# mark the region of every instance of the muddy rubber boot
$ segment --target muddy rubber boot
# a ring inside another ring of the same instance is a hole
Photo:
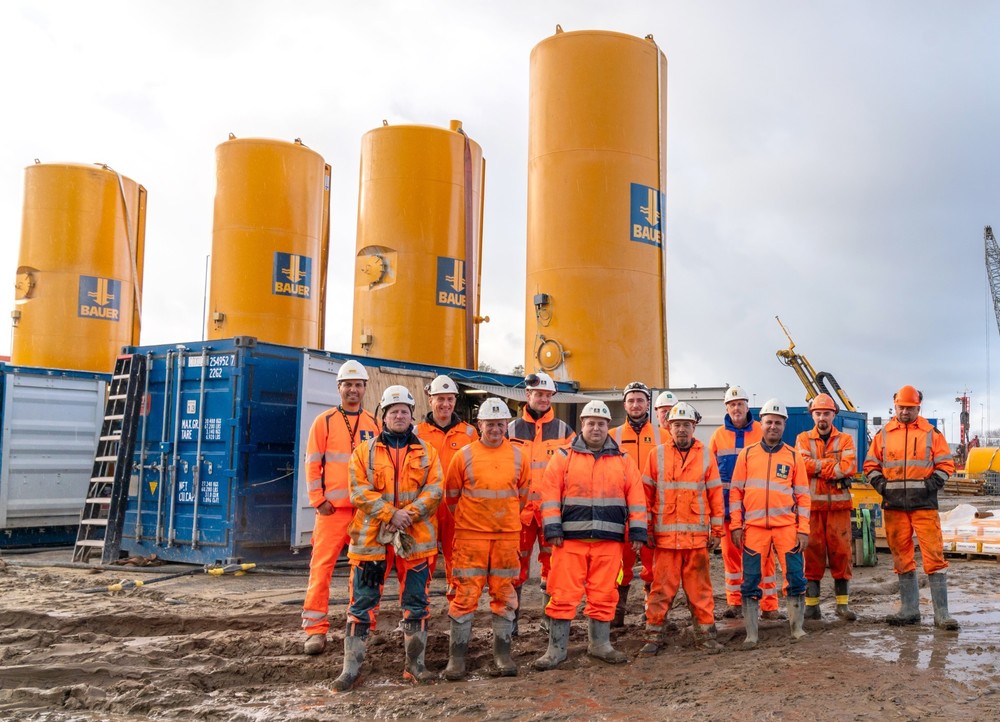
[[[808,634],[803,630],[803,625],[805,610],[805,596],[787,597],[787,614],[789,623],[790,633],[793,641],[797,641]]]
[[[736,604],[738,605],[728,605],[726,609],[723,612],[722,616],[729,619],[742,618],[744,613],[742,605]]]
[[[540,623],[540,627],[541,631],[547,634],[549,630],[549,618],[545,612],[551,597],[548,593],[543,590],[543,605],[542,609],[543,613],[542,619]]]
[[[822,619],[822,614],[820,608],[820,581],[809,580],[806,585],[805,602],[806,607],[805,612],[805,619],[814,620],[818,620]]]
[[[521,603],[522,587],[518,586],[514,587],[518,605],[515,611],[515,616],[512,625],[512,629],[511,636],[516,638],[519,634],[519,625],[518,625],[521,609]]]
[[[615,611],[614,617],[611,623],[611,628],[623,628],[625,625],[625,619],[627,608],[627,601],[630,589],[630,585],[620,585],[618,588],[618,600]]]
[[[660,650],[665,640],[666,633],[665,626],[658,627],[654,627],[647,625],[645,629],[644,645],[637,654],[638,657],[646,658],[656,656]]]
[[[549,639],[548,648],[545,654],[533,663],[535,670],[544,671],[553,669],[566,659],[568,651],[568,643],[570,628],[570,620],[556,619],[550,619],[549,626]]]
[[[307,638],[304,644],[304,653],[308,655],[317,655],[325,651],[327,644],[327,639],[325,634],[312,634],[307,636]]]
[[[836,599],[836,616],[847,621],[857,621],[857,614],[849,608],[849,580],[843,579],[834,580]]]
[[[717,642],[717,629],[715,625],[701,625],[696,622],[693,626],[694,637],[697,646],[710,654],[715,654],[719,653],[723,650],[723,646]]]
[[[609,664],[619,664],[627,662],[627,655],[613,648],[610,641],[610,621],[600,621],[589,618],[588,631],[589,642],[588,649],[588,655],[601,660]]]
[[[516,665],[510,656],[512,643],[511,633],[512,621],[502,616],[493,614],[493,646],[494,662],[500,677],[508,677],[517,676],[518,671]]]
[[[898,575],[901,604],[900,609],[894,614],[886,616],[886,622],[893,626],[900,626],[920,623],[919,600],[919,588],[915,570],[907,573]]]
[[[959,629],[959,623],[949,615],[947,595],[947,580],[945,571],[928,574],[929,583],[934,611],[934,626],[945,630],[954,631]]]
[[[758,643],[759,605],[759,600],[748,598],[743,598],[743,615],[746,631],[746,637],[742,645],[743,649],[752,649],[756,647]]]
[[[762,620],[773,621],[782,620],[783,618],[779,610],[769,610],[761,612],[760,617]]]
[[[472,615],[464,615],[462,622],[451,617],[451,625],[449,649],[449,659],[448,664],[442,675],[446,680],[455,681],[463,679],[466,675],[466,658],[471,635]]]
[[[402,624],[404,640],[405,663],[403,676],[405,680],[417,684],[425,683],[435,679],[437,675],[427,670],[424,663],[427,635],[423,620],[404,620]]]
[[[365,658],[369,625],[349,622],[347,626],[344,642],[344,657],[342,673],[333,683],[334,690],[340,692],[350,690],[358,681],[360,674],[360,669]]]

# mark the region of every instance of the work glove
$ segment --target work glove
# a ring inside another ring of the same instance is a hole
[[[385,577],[386,564],[383,559],[378,561],[364,561],[359,564],[360,573],[360,586],[368,588],[377,588],[382,585]]]
[[[883,497],[886,484],[887,483],[885,477],[880,473],[874,472],[867,477],[867,479],[869,484]]]
[[[936,492],[943,488],[943,487],[947,481],[947,477],[941,472],[936,472],[925,480],[925,486],[929,492]]]

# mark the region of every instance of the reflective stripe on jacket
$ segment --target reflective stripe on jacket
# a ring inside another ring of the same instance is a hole
[[[551,408],[536,421],[530,416],[526,405],[520,417],[508,423],[508,437],[513,444],[520,447],[530,459],[530,482],[528,498],[528,505],[536,514],[540,498],[539,490],[547,464],[557,449],[571,442],[576,435],[572,428],[562,420],[556,419]]]
[[[621,451],[636,463],[638,469],[642,470],[649,454],[658,444],[667,443],[670,437],[666,429],[654,427],[649,418],[638,433],[627,421],[622,425],[614,428],[608,433],[619,447]]]
[[[852,509],[852,498],[848,487],[836,486],[834,482],[852,478],[857,470],[857,463],[855,445],[851,435],[832,428],[829,438],[825,443],[814,426],[812,430],[800,433],[796,440],[796,447],[802,457],[810,479],[811,509],[815,511],[848,510]]]
[[[925,419],[918,416],[915,422],[904,425],[895,418],[888,422],[874,438],[863,466],[866,476],[876,472],[881,473],[887,480],[882,492],[884,509],[905,510],[938,509],[937,492],[955,471],[954,460],[944,436]]]
[[[479,433],[473,425],[461,420],[457,415],[453,414],[451,424],[447,429],[443,429],[432,422],[432,413],[428,413],[426,420],[416,425],[414,431],[417,436],[431,444],[438,453],[442,468],[447,471],[452,459],[458,450],[479,439]]]
[[[762,436],[762,427],[753,417],[752,413],[748,409],[747,416],[748,422],[746,426],[738,429],[733,424],[728,413],[724,418],[724,424],[715,430],[709,441],[709,450],[716,458],[722,484],[726,519],[730,514],[730,504],[729,500],[731,480],[737,457],[741,450],[761,440]]]
[[[808,477],[802,457],[792,446],[782,443],[773,451],[768,451],[760,442],[744,449],[738,456],[733,472],[730,502],[731,523],[733,528],[752,526],[771,528],[795,525],[797,533],[809,534],[810,499]]]
[[[658,445],[648,456],[644,470],[643,479],[650,519],[650,533],[656,547],[672,549],[692,549],[705,547],[709,536],[721,537],[723,533],[723,498],[721,482],[716,462],[706,445],[695,439],[687,452],[679,450],[671,439],[665,444]]]
[[[453,458],[445,478],[445,492],[448,507],[454,518],[456,537],[469,536],[499,538],[509,535],[517,540],[521,529],[519,514],[526,502],[530,475],[525,455],[505,439],[498,448],[491,448],[478,441],[462,448]]]
[[[326,500],[336,508],[352,508],[349,496],[348,479],[348,465],[354,448],[364,441],[374,437],[378,432],[377,422],[369,412],[363,410],[356,416],[343,414],[338,406],[319,415],[312,424],[307,441],[306,459],[308,492],[311,506],[318,507]],[[354,431],[353,444],[349,425]]]

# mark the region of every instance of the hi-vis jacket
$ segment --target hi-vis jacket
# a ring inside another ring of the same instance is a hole
[[[875,489],[883,496],[882,508],[907,511],[938,508],[937,491],[942,488],[955,469],[953,457],[943,435],[922,417],[918,416],[915,422],[904,425],[895,418],[888,422],[874,438],[863,466],[864,472],[870,481],[876,472],[881,473],[886,479],[884,486],[876,479]]]
[[[374,437],[378,432],[377,422],[370,413],[362,409],[358,415],[345,414],[338,406],[319,415],[312,424],[307,442],[307,480],[310,505],[318,508],[326,499],[336,508],[352,508],[348,485],[348,466],[352,453],[358,444]]]
[[[385,559],[385,545],[377,540],[381,525],[389,523],[395,511],[402,509],[410,514],[413,524],[405,530],[413,537],[415,545],[408,559],[418,559],[433,556],[437,550],[437,532],[433,519],[443,493],[443,478],[437,452],[428,444],[411,433],[407,445],[399,450],[387,448],[381,435],[361,444],[352,455],[349,467],[351,501],[357,510],[349,528],[351,540],[348,551],[349,559],[360,561]],[[400,465],[397,476],[390,453],[399,452]]]
[[[447,428],[443,429],[433,422],[433,415],[430,411],[425,420],[416,425],[415,434],[420,438],[430,443],[438,452],[442,468],[446,472],[455,453],[460,449],[479,439],[479,434],[474,426],[460,419],[456,414],[452,414],[452,418]]]
[[[624,455],[610,437],[596,454],[588,450],[582,438],[578,437],[569,445],[558,449],[545,470],[541,492],[541,508],[544,538],[548,541],[556,538],[604,540],[624,542],[627,523],[630,542],[647,542],[647,514],[642,480],[636,465]]]
[[[562,420],[556,419],[551,408],[536,421],[531,416],[526,405],[520,417],[508,423],[508,437],[512,444],[520,448],[530,460],[530,471],[531,481],[529,487],[528,501],[521,522],[528,523],[524,517],[531,515],[538,516],[538,508],[540,501],[540,488],[546,467],[556,450],[573,440],[576,435],[572,428]]]
[[[833,428],[828,439],[825,443],[814,426],[812,430],[800,433],[796,440],[796,447],[802,457],[810,479],[811,511],[829,511],[850,510],[852,506],[852,498],[849,489],[839,487],[836,483],[852,477],[857,471],[857,462],[854,441],[850,435]]]
[[[730,513],[730,483],[738,454],[745,448],[761,440],[762,436],[762,426],[752,417],[752,412],[748,411],[747,416],[748,423],[745,427],[739,429],[734,426],[729,415],[725,415],[723,425],[715,430],[709,442],[709,450],[716,458],[722,483],[726,517],[728,520]]]
[[[491,448],[478,441],[462,448],[454,457],[448,468],[445,483],[447,505],[454,518],[456,538],[473,538],[496,539],[508,537],[515,541],[519,538],[521,529],[519,514],[526,502],[530,477],[527,458],[523,452],[505,439],[498,448]]]
[[[731,524],[733,528],[755,527],[772,528],[795,525],[796,533],[809,534],[810,500],[808,477],[802,457],[791,445],[781,443],[772,449],[760,442],[744,449],[738,456],[733,472],[730,500]]]
[[[659,445],[649,454],[643,475],[643,479],[650,522],[649,532],[656,547],[670,549],[705,548],[710,534],[716,537],[723,536],[723,498],[721,482],[715,458],[700,441],[695,440],[686,452],[678,449],[671,438],[667,443]]]
[[[621,451],[634,461],[639,469],[643,469],[650,451],[659,444],[665,443],[670,439],[668,431],[660,427],[653,427],[651,416],[637,433],[628,421],[621,425],[610,430],[609,434],[619,447]]]

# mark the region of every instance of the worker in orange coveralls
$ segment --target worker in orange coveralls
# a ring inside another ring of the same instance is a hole
[[[913,539],[915,533],[920,547],[924,570],[928,577],[934,613],[934,626],[948,630],[958,630],[958,622],[950,616],[948,609],[946,571],[948,564],[944,558],[937,494],[955,470],[953,457],[943,435],[919,414],[922,394],[912,386],[905,385],[894,396],[895,415],[873,439],[863,467],[867,480],[883,498],[882,505],[886,533],[900,587],[901,606],[897,613],[888,617],[886,621],[893,625],[917,624],[920,620],[918,587]]]
[[[405,656],[404,679],[416,683],[429,681],[437,676],[425,669],[424,660],[427,639],[426,622],[429,611],[429,560],[438,552],[434,518],[443,493],[442,472],[437,452],[413,433],[412,417],[415,401],[405,386],[393,385],[384,390],[381,401],[383,428],[379,435],[359,445],[352,455],[349,467],[350,498],[357,510],[349,530],[351,541],[348,551],[351,566],[348,589],[350,598],[344,644],[343,673],[334,681],[334,690],[349,690],[358,680],[370,630],[375,627],[386,573],[387,548],[395,549],[395,569],[399,581]]]
[[[803,629],[805,580],[803,553],[809,540],[810,502],[808,476],[802,456],[791,446],[781,441],[788,415],[784,405],[776,399],[769,399],[760,409],[763,439],[741,451],[734,466],[730,496],[732,543],[743,548],[743,582],[741,587],[747,636],[743,644],[744,648],[754,648],[758,640],[758,610],[762,561],[774,552],[781,556],[785,575],[789,626],[793,642],[806,635]]]
[[[669,436],[664,425],[655,423],[650,414],[651,392],[643,382],[635,381],[625,386],[623,393],[623,403],[626,413],[626,423],[611,430],[610,436],[624,453],[641,469],[649,452],[658,444],[665,443]],[[622,571],[618,581],[618,603],[611,625],[613,629],[623,627],[627,608],[627,601],[637,556],[629,543],[623,547]],[[644,545],[639,554],[642,564],[641,578],[647,589],[652,580],[653,549]]]
[[[648,453],[644,468],[643,479],[650,522],[649,537],[653,552],[653,581],[646,605],[646,643],[638,654],[645,657],[656,655],[664,641],[665,620],[678,589],[682,585],[694,618],[693,627],[696,641],[711,654],[723,649],[716,639],[713,591],[710,577],[709,552],[718,547],[723,531],[724,506],[721,483],[716,462],[705,445],[694,437],[697,412],[689,403],[682,402],[674,405],[669,418],[669,440]]]
[[[833,422],[838,410],[831,396],[822,392],[812,400],[809,407],[814,423],[814,429],[799,433],[795,445],[803,458],[810,480],[811,507],[809,543],[805,553],[806,603],[805,619],[821,619],[820,602],[820,582],[824,575],[828,562],[834,582],[837,616],[848,621],[855,621],[858,617],[849,607],[849,581],[852,577],[852,498],[849,490],[851,479],[858,469],[853,437],[834,428]]]
[[[418,437],[430,443],[438,453],[443,470],[447,471],[452,458],[459,449],[477,440],[479,436],[474,426],[462,420],[455,412],[458,389],[456,383],[446,375],[437,375],[425,389],[428,395],[431,409],[424,420],[415,426],[415,432]],[[448,589],[447,598],[452,600],[453,593],[450,573],[454,535],[454,523],[445,503],[438,506],[437,519],[439,546],[444,559]],[[430,575],[434,574],[437,557],[433,557],[430,566]]]
[[[645,495],[639,471],[607,434],[612,415],[603,401],[590,401],[581,412],[581,433],[571,444],[559,449],[544,472],[541,508],[546,540],[554,547],[548,591],[551,596],[545,610],[549,620],[549,640],[547,652],[533,663],[537,670],[551,670],[566,659],[571,620],[576,616],[578,604],[586,593],[584,613],[589,619],[589,655],[611,664],[627,662],[625,654],[613,648],[610,642],[610,626],[617,600],[617,584],[626,532],[636,552],[648,540]]]
[[[373,437],[379,431],[373,415],[361,408],[368,380],[367,370],[357,361],[347,360],[337,372],[337,386],[341,401],[339,405],[319,415],[312,424],[307,441],[307,478],[309,502],[316,510],[315,525],[312,533],[309,581],[302,611],[302,627],[307,636],[304,647],[305,654],[316,655],[325,651],[329,626],[328,611],[331,578],[337,560],[348,539],[348,528],[355,512],[349,497],[348,480],[348,465],[351,453],[359,443]]]
[[[552,398],[556,390],[555,383],[548,374],[541,372],[526,376],[526,402],[520,417],[511,421],[508,426],[508,438],[530,458],[531,475],[528,502],[521,513],[522,530],[520,540],[520,574],[515,586],[519,604],[512,634],[517,637],[522,585],[527,581],[530,568],[530,556],[537,540],[539,548],[538,560],[541,566],[541,589],[543,593],[543,609],[548,600],[546,587],[549,574],[551,550],[543,535],[539,491],[544,471],[555,450],[573,440],[575,432],[568,424],[556,418],[552,409]],[[543,621],[543,632],[547,622]]]
[[[526,502],[530,477],[529,458],[505,438],[506,425],[512,416],[506,403],[496,397],[486,399],[478,410],[478,422],[482,438],[456,452],[447,471],[445,483],[445,497],[455,521],[455,547],[452,570],[455,593],[449,608],[451,627],[448,665],[443,675],[448,681],[465,678],[467,656],[473,618],[484,586],[488,586],[491,599],[494,663],[498,676],[516,676],[517,668],[510,656],[512,639],[511,633],[518,600],[513,586],[520,572],[519,556],[520,512]]]

